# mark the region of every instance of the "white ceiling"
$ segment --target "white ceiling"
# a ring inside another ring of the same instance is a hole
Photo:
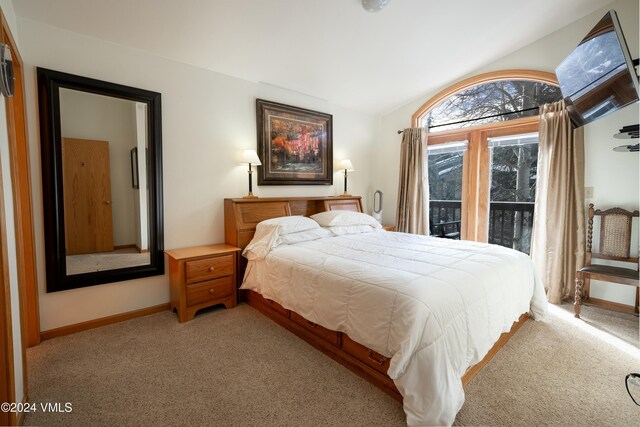
[[[178,61],[255,82],[263,82],[303,93],[338,105],[373,114],[382,114],[461,77],[479,67],[490,63],[600,8],[611,0],[546,0],[524,1],[502,0],[391,0],[385,9],[376,13],[366,12],[356,0],[14,0],[14,6],[18,16],[146,51]]]

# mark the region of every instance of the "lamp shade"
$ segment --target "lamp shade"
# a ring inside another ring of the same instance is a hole
[[[261,162],[255,150],[244,150],[242,156],[240,164],[241,163],[249,163],[255,165],[261,165]]]
[[[340,170],[355,171],[355,170],[350,160],[351,159],[343,159],[339,164],[339,168]]]

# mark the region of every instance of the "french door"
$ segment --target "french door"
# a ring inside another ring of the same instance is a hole
[[[530,233],[533,217],[533,202],[535,198],[535,180],[536,176],[538,116],[496,123],[477,127],[430,133],[428,137],[428,161],[430,200],[430,220],[432,234],[454,235],[458,227],[460,239],[500,244],[528,253],[530,244]]]

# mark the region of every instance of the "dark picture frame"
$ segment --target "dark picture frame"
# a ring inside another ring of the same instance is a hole
[[[258,169],[258,185],[333,185],[332,115],[264,100],[256,99],[257,119],[257,151],[262,164]]]
[[[138,160],[138,152],[137,147],[133,147],[130,152],[131,164],[132,186],[133,189],[139,189],[139,183]]]

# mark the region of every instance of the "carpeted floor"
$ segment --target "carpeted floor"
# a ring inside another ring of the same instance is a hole
[[[191,322],[179,325],[175,314],[166,312],[44,342],[28,352],[30,401],[39,404],[45,402],[71,402],[73,410],[69,413],[46,413],[39,411],[26,417],[26,425],[125,425],[374,426],[404,425],[404,414],[400,404],[248,306],[243,304],[231,310],[213,309],[200,314]],[[640,408],[633,405],[624,388],[624,374],[640,371],[640,350],[638,346],[638,319],[632,316],[611,316],[596,308],[585,307],[582,321],[575,321],[569,311],[556,307],[545,322],[528,321],[521,329],[466,388],[466,402],[455,422],[459,425],[555,425],[605,426],[637,425]],[[620,339],[604,331],[614,332]]]
[[[638,317],[623,313],[601,308],[588,306],[583,306],[581,317],[585,323],[595,329],[625,341],[628,343],[640,348],[640,325]],[[573,308],[573,304],[563,304],[560,306],[556,306],[573,316],[574,312]]]

